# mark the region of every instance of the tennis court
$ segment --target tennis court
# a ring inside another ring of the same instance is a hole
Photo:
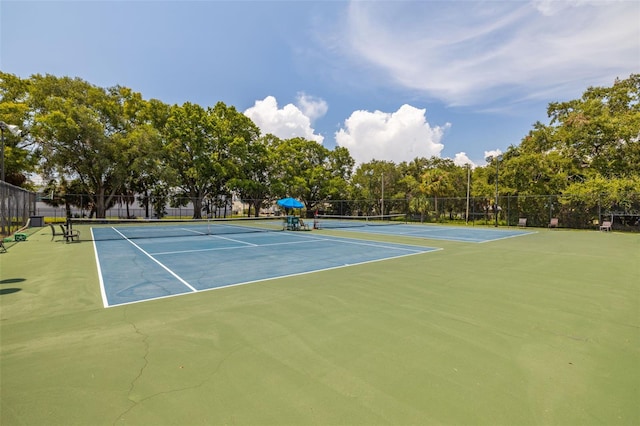
[[[217,221],[187,222],[148,225],[129,223],[112,226],[100,225],[91,229],[105,307],[119,305],[249,283],[400,257],[425,253],[436,250],[435,248],[316,235],[310,232],[260,232],[277,229],[272,222],[265,222],[273,228],[267,230],[262,222],[252,221],[248,223]]]
[[[408,224],[404,225],[380,226],[347,227],[342,229],[351,232],[401,236],[419,238],[476,243],[484,243],[509,238],[524,236],[533,233],[532,231],[526,231],[514,229],[502,229],[496,230],[456,226],[458,227],[430,225]]]
[[[451,241],[481,243],[522,236],[536,232],[513,228],[507,229],[493,229],[484,227],[464,226],[450,226],[410,223],[404,222],[404,215],[388,215],[384,216],[378,216],[371,220],[358,217],[322,216],[317,220],[316,226],[322,229],[338,229],[351,232],[420,238]]]
[[[118,235],[92,236],[88,226],[80,227],[81,241],[70,243],[52,237],[50,228],[30,228],[27,241],[10,244],[6,253],[0,253],[0,359],[1,363],[0,418],[1,425],[334,425],[639,425],[640,325],[640,237],[633,233],[539,229],[523,238],[506,238],[483,244],[335,230],[260,233],[154,236],[124,238]],[[275,263],[292,256],[302,264],[319,255],[307,251],[320,244],[325,269],[235,286],[104,308],[94,246],[102,244],[101,254],[120,258],[110,273],[123,269],[123,280],[134,294],[166,272],[133,244],[139,246],[198,290],[212,285],[231,268],[246,283],[254,266],[275,272]],[[375,248],[350,242],[389,246],[377,254],[383,261],[350,258],[352,252],[367,252]],[[176,251],[212,249],[191,254],[202,257],[196,273],[177,265],[190,256]],[[421,254],[401,255],[417,246],[437,246],[444,249]],[[222,253],[235,252],[234,259],[222,262]],[[249,255],[252,249],[262,252],[263,259]],[[340,268],[359,259],[366,263]]]

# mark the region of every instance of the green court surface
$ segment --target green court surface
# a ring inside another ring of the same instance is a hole
[[[530,235],[480,244],[362,234],[362,238],[444,248],[440,251],[111,308],[103,309],[92,241],[67,244],[52,240],[49,228],[32,229],[27,241],[9,244],[8,252],[0,254],[0,423],[4,425],[338,425],[640,425],[640,235],[544,229]],[[344,235],[337,231],[312,231],[319,234]]]

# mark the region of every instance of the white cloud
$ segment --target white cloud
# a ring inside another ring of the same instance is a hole
[[[544,101],[551,92],[555,99],[581,94],[587,86],[610,85],[616,77],[625,78],[637,71],[640,60],[640,2],[634,1],[536,0],[491,2],[471,1],[441,2],[373,2],[351,1],[341,34],[346,57],[362,60],[384,71],[385,85],[388,81],[439,99],[451,105],[475,105],[489,101],[501,104],[531,99]]]
[[[499,149],[494,149],[496,150],[484,151],[484,158],[485,160],[490,157],[495,157],[501,155],[502,155],[502,151]]]
[[[469,158],[465,152],[460,152],[455,154],[453,161],[456,165],[463,167],[467,165],[467,164],[471,165],[472,168],[476,167],[476,164],[470,159]]]
[[[243,113],[248,117],[258,126],[263,134],[270,133],[282,139],[288,139],[296,137],[300,137],[317,142],[322,144],[324,139],[323,135],[315,134],[314,130],[311,126],[311,118],[293,104],[288,104],[279,110],[276,98],[272,96],[268,96],[263,100],[257,100],[253,107],[249,108]],[[303,104],[307,114],[317,114],[321,109],[323,101],[313,100]]]
[[[583,5],[590,2],[586,0],[533,0],[532,3],[535,8],[541,13],[545,15],[550,16],[555,14],[564,9],[578,6]]]
[[[387,113],[379,111],[371,112],[362,110],[353,112],[349,118],[344,121],[345,128],[339,130],[335,135],[337,145],[348,149],[351,155],[357,163],[364,163],[375,159],[395,162],[410,161],[418,157],[424,157],[439,156],[444,147],[440,142],[444,132],[450,125],[431,127],[426,120],[425,109],[419,109],[409,105],[403,105],[395,113]]]
[[[308,95],[303,92],[299,92],[297,98],[297,105],[303,114],[309,118],[312,123],[317,119],[325,115],[328,110],[328,106],[326,102],[322,99],[318,98]]]

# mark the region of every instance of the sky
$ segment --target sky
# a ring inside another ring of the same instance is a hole
[[[52,1],[0,1],[0,70],[25,78],[35,74],[78,77],[99,87],[124,86],[168,104],[195,103],[207,108],[221,101],[250,117],[262,131],[282,138],[303,137],[330,148],[346,147],[358,164],[376,160],[399,162],[434,156],[453,159],[457,164],[486,165],[486,157],[518,145],[538,121],[549,125],[548,103],[579,99],[589,86],[611,87],[616,78],[624,79],[640,71],[640,1],[533,0],[475,1],[338,1],[257,1],[148,1]]]

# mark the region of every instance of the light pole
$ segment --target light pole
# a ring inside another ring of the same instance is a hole
[[[382,171],[381,178],[381,215],[384,216],[384,174]]]
[[[467,176],[467,183],[466,212],[466,217],[465,215],[466,220],[465,223],[468,224],[469,218],[469,214],[470,194],[470,176],[471,164],[467,163],[467,167],[468,171]]]
[[[495,200],[494,209],[495,223],[495,227],[498,227],[498,200],[499,192],[498,188],[499,168],[499,163],[502,159],[502,155],[498,155],[496,156],[489,156],[486,158],[487,162],[496,161],[496,165],[495,188]]]

